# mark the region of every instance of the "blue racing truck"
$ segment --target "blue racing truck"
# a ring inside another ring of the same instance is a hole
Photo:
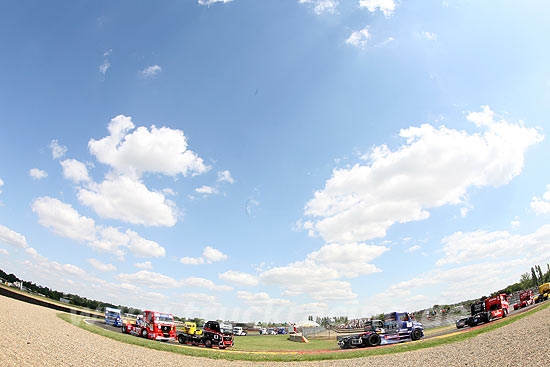
[[[339,346],[343,349],[347,349],[355,347],[359,348],[368,347],[372,347],[380,345],[397,343],[402,341],[419,340],[424,336],[422,324],[414,320],[409,313],[392,312],[384,315],[384,320],[371,320],[366,323],[364,332],[358,334],[341,336],[337,338]]]
[[[110,325],[112,325],[116,327],[121,327],[122,324],[121,311],[120,309],[111,308],[109,307],[105,307],[105,324]]]

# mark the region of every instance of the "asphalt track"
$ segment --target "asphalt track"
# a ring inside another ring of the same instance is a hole
[[[401,345],[409,343],[416,343],[421,342],[424,340],[444,338],[485,327],[492,324],[502,321],[504,319],[500,319],[488,323],[472,327],[465,327],[461,329],[452,329],[446,330],[424,337],[417,341],[411,341],[394,343],[370,348],[368,349],[381,348],[387,348],[397,345]],[[290,351],[250,351],[238,350],[238,346],[231,349],[219,350],[219,351],[224,353],[269,354],[283,354],[287,355],[300,354],[335,353],[343,353],[355,350],[357,349],[312,350]],[[85,321],[90,324],[94,325],[106,330],[120,333],[122,329],[109,325],[107,325],[102,321],[94,319],[86,319]],[[508,317],[522,313],[539,306],[540,304],[533,305],[517,310],[513,310]],[[181,344],[176,341],[170,341],[165,343],[185,348],[204,348],[206,347],[194,346],[185,344]],[[269,338],[269,336],[264,337]]]

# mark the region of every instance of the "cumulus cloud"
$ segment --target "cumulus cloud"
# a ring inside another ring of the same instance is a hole
[[[159,74],[162,70],[162,68],[158,65],[154,65],[150,66],[141,71],[141,75],[147,78],[153,78]]]
[[[286,306],[291,304],[290,300],[271,298],[266,292],[253,293],[245,291],[237,291],[237,297],[243,300],[248,306],[255,307],[282,306]]]
[[[533,197],[533,198],[530,204],[532,210],[538,215],[545,214],[549,214],[550,212],[550,185],[547,185],[547,191],[541,196],[543,197]]]
[[[211,168],[204,164],[202,158],[198,157],[194,152],[188,149],[187,138],[181,130],[164,127],[158,128],[152,125],[150,130],[142,126],[136,128],[130,117],[119,115],[112,119],[108,126],[110,135],[99,140],[91,139],[88,144],[91,153],[101,162],[110,166],[118,172],[139,178],[145,172],[164,174],[170,176],[185,175],[198,175],[206,172]]]
[[[226,182],[230,184],[233,184],[235,181],[233,177],[231,175],[230,171],[226,170],[222,171],[217,172],[217,181],[220,182]]]
[[[35,180],[39,180],[48,176],[47,172],[43,170],[37,168],[33,168],[29,170],[29,176]]]
[[[8,256],[9,254],[9,253],[6,249],[0,248],[0,254]]]
[[[141,269],[152,269],[152,263],[149,261],[144,261],[146,262],[139,263],[135,263],[134,266]]]
[[[309,5],[313,7],[313,11],[318,15],[320,15],[324,13],[328,13],[332,14],[336,12],[339,2],[338,0],[299,0],[299,4],[305,4]]]
[[[205,260],[201,257],[197,258],[189,257],[182,257],[180,260],[181,263],[187,265],[197,265],[204,264]]]
[[[0,243],[8,244],[17,247],[23,248],[27,248],[28,246],[26,239],[24,236],[12,230],[5,226],[0,225]]]
[[[55,139],[50,142],[49,147],[51,150],[53,159],[58,159],[62,157],[66,154],[67,150],[67,146],[60,145],[57,139]]]
[[[543,225],[534,232],[526,235],[513,235],[506,231],[489,231],[457,232],[442,239],[444,256],[437,261],[437,265],[454,264],[458,264],[485,259],[494,259],[507,257],[511,254],[521,254],[524,258],[537,256],[537,254],[546,254],[550,253],[550,225]]]
[[[232,2],[234,0],[198,0],[198,4],[206,6],[210,6],[217,3],[222,3],[224,4]]]
[[[160,192],[152,192],[141,182],[126,176],[115,176],[117,177],[108,178],[101,183],[90,183],[87,188],[82,187],[78,191],[77,195],[78,199],[82,204],[92,207],[101,218],[115,219],[134,224],[140,224],[148,226],[165,226],[169,227],[176,224],[178,215],[174,204],[169,200]]]
[[[225,272],[218,275],[218,278],[232,284],[240,286],[254,286],[258,284],[259,280],[257,277],[250,274],[238,271],[229,270]]]
[[[140,257],[161,257],[165,256],[165,249],[155,242],[150,240],[145,239],[140,236],[135,232],[131,230],[127,230],[126,233],[130,240],[128,245],[129,249],[135,256]]]
[[[123,232],[114,227],[108,227],[96,226],[93,219],[80,215],[71,205],[64,203],[57,199],[48,197],[40,197],[35,200],[32,205],[32,209],[38,216],[38,220],[40,224],[49,229],[55,234],[59,236],[86,243],[96,251],[111,253],[121,258],[125,255],[126,247],[133,254],[138,257],[161,257],[165,255],[165,249],[155,242],[150,240],[144,239],[135,232],[129,229]]]
[[[0,180],[0,193],[2,193],[2,189],[1,189],[4,184],[4,182],[1,178]]]
[[[414,245],[410,247],[407,250],[407,252],[411,253],[417,251],[422,247],[418,245]]]
[[[522,171],[526,149],[544,139],[536,129],[526,127],[521,123],[510,123],[502,119],[497,121],[489,107],[485,106],[482,112],[471,113],[466,117],[482,130],[472,134],[442,126],[436,128],[428,124],[401,130],[399,135],[407,142],[394,151],[383,145],[374,148],[368,157],[369,163],[335,170],[323,189],[316,192],[305,208],[305,214],[316,220],[310,221],[312,234],[320,234],[326,242],[349,243],[385,236],[387,229],[394,224],[422,220],[430,216],[428,209],[449,205],[464,204],[468,188],[489,186],[497,187],[508,183]]]
[[[346,39],[345,43],[359,48],[365,48],[370,37],[369,28],[370,27],[366,26],[362,29],[357,31],[352,32],[350,36]]]
[[[181,263],[187,265],[198,265],[206,263],[210,264],[211,263],[225,260],[229,257],[217,249],[210,246],[206,246],[203,251],[202,257],[182,257],[180,260]]]
[[[352,292],[350,282],[339,280],[341,278],[352,278],[381,271],[375,266],[368,263],[388,250],[387,247],[353,243],[348,244],[328,244],[308,254],[305,260],[294,262],[288,265],[269,269],[260,273],[260,279],[264,284],[277,285],[284,289],[283,296],[297,296],[303,294],[307,294],[313,299],[321,301],[335,300],[352,301],[358,296]]]
[[[218,192],[219,191],[215,188],[210,186],[204,185],[200,187],[195,189],[196,192],[202,194],[206,195],[217,194]]]
[[[359,6],[363,8],[367,8],[370,12],[374,12],[378,9],[387,17],[391,16],[395,10],[396,4],[394,0],[359,0]]]
[[[130,283],[148,287],[154,289],[159,289],[176,288],[180,286],[180,282],[168,276],[159,273],[153,272],[146,270],[142,270],[132,274],[127,274],[123,273],[118,275],[118,279],[122,281]]]
[[[32,209],[38,216],[38,220],[41,225],[49,229],[55,234],[64,237],[79,241],[92,241],[96,239],[95,234],[96,230],[94,220],[90,218],[82,216],[70,205],[62,202],[57,199],[49,197],[38,197],[32,204]]]
[[[222,261],[227,259],[228,255],[224,254],[220,251],[212,247],[208,246],[206,246],[203,252],[203,256],[208,264],[209,263],[210,263]]]
[[[212,281],[208,279],[197,277],[189,277],[181,281],[181,285],[186,287],[190,287],[203,288],[213,291],[230,291],[234,289],[230,286],[222,285],[217,285]]]
[[[67,179],[71,180],[75,183],[84,182],[89,182],[90,178],[88,174],[88,170],[85,164],[77,160],[73,159],[67,159],[60,162],[63,170],[63,176]]]
[[[115,266],[111,264],[107,264],[103,263],[98,260],[93,258],[89,258],[88,260],[89,264],[93,266],[96,270],[103,272],[109,272],[116,271],[116,267]]]

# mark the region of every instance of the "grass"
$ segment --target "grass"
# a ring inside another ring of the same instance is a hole
[[[237,337],[236,342],[236,347],[231,350],[221,351],[213,349],[183,347],[140,338],[125,334],[110,331],[85,323],[83,317],[61,313],[57,315],[64,320],[84,329],[115,340],[156,350],[167,351],[190,356],[203,357],[215,359],[261,361],[275,361],[280,362],[299,361],[336,360],[400,353],[445,345],[466,340],[481,334],[489,332],[529,316],[534,313],[550,307],[550,303],[546,303],[529,311],[506,318],[481,328],[467,331],[446,337],[437,338],[396,345],[391,347],[358,349],[349,351],[341,352],[310,354],[273,354],[267,353],[267,349],[276,350],[290,350],[292,344],[300,344],[284,340],[280,338],[268,336],[257,337]],[[243,348],[257,348],[256,352],[236,350]],[[261,341],[270,347],[259,347]],[[251,338],[247,342],[245,338]]]

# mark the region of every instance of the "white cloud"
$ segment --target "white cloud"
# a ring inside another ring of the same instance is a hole
[[[218,278],[227,282],[235,285],[246,286],[253,286],[258,285],[259,281],[257,277],[250,274],[238,271],[229,270],[225,272],[218,275]]]
[[[231,175],[230,171],[226,170],[222,171],[217,172],[217,181],[220,182],[226,182],[230,184],[233,184],[235,181],[233,177]]]
[[[359,48],[365,48],[367,44],[369,38],[371,37],[369,31],[369,26],[366,26],[362,29],[357,31],[353,31],[349,37],[345,40],[345,43]]]
[[[506,184],[522,171],[526,149],[544,139],[535,129],[526,127],[521,123],[517,124],[509,123],[504,120],[496,121],[489,108],[485,106],[483,113],[470,113],[467,118],[483,130],[473,134],[444,127],[435,128],[428,124],[401,130],[399,135],[407,142],[398,149],[392,152],[387,146],[374,147],[368,164],[333,170],[332,176],[306,205],[305,214],[316,219],[312,231],[319,234],[328,242],[350,243],[385,236],[387,229],[396,223],[403,223],[427,219],[430,214],[427,209],[450,205],[464,204],[468,188],[489,186],[496,187]]]
[[[181,263],[187,265],[197,265],[204,264],[204,259],[201,257],[197,258],[189,257],[182,257],[180,260]]]
[[[134,266],[141,269],[152,269],[152,263],[149,261],[144,261],[146,262],[139,263],[135,263]]]
[[[57,139],[55,139],[50,142],[49,146],[51,150],[53,159],[58,159],[62,157],[66,154],[67,150],[67,147],[59,144]]]
[[[109,272],[116,271],[116,267],[115,266],[111,264],[107,264],[103,263],[98,260],[93,258],[89,258],[88,261],[96,270],[103,272]]]
[[[101,76],[105,76],[105,75],[111,64],[110,65],[109,57],[112,51],[113,50],[109,50],[103,53],[104,62],[98,67],[99,72],[103,75]]]
[[[519,228],[521,224],[521,223],[517,217],[515,218],[513,218],[515,219],[510,222],[512,223],[510,223],[513,228]]]
[[[108,178],[99,184],[95,183],[90,183],[87,188],[80,188],[77,194],[78,200],[83,204],[92,207],[97,214],[103,218],[115,219],[134,224],[142,224],[148,226],[172,226],[176,224],[177,220],[177,213],[173,203],[169,200],[160,192],[152,192],[141,182],[126,176],[118,176],[113,178]]]
[[[547,185],[547,191],[541,196],[543,197],[533,197],[533,198],[530,204],[532,210],[538,215],[545,214],[549,214],[550,212],[550,185]]]
[[[209,264],[215,262],[226,260],[228,256],[220,251],[210,246],[206,246],[203,251],[202,257],[182,257],[179,262],[186,265],[198,265],[206,263]]]
[[[2,193],[2,190],[1,189],[4,184],[4,182],[1,178],[0,180],[0,193]]]
[[[79,241],[92,241],[96,239],[95,234],[96,230],[94,220],[90,218],[82,216],[70,205],[62,202],[57,199],[49,197],[38,197],[32,204],[32,209],[38,216],[38,220],[41,225],[49,229],[55,234],[64,237]]]
[[[462,217],[465,217],[470,210],[470,208],[468,207],[464,207],[460,209],[460,213]]]
[[[318,250],[307,255],[307,259],[313,261],[321,266],[336,270],[341,277],[347,277],[351,278],[381,271],[372,264],[368,263],[390,249],[383,246],[370,245],[354,243],[348,244],[327,244],[323,246]]]
[[[384,14],[384,16],[388,17],[392,15],[396,7],[395,0],[359,0],[359,6],[367,9],[371,12],[375,12],[377,8]]]
[[[181,281],[182,286],[190,287],[205,288],[212,291],[230,291],[234,289],[230,286],[222,285],[217,285],[210,280],[204,278],[196,277],[190,277]]]
[[[145,239],[140,236],[135,232],[131,230],[127,230],[126,233],[129,237],[130,241],[128,246],[130,251],[137,257],[161,257],[165,256],[165,249],[155,242],[150,240]]]
[[[73,159],[67,159],[60,162],[63,169],[63,176],[67,179],[71,179],[74,183],[78,183],[82,181],[86,182],[90,181],[87,168],[85,164],[77,160]]]
[[[141,71],[141,73],[144,77],[151,78],[152,78],[159,74],[162,70],[162,68],[158,65],[153,65],[151,66],[150,66]]]
[[[0,225],[0,243],[12,245],[18,247],[25,248],[29,247],[24,236],[12,230],[5,226]]]
[[[291,263],[286,266],[272,268],[262,272],[259,278],[264,284],[277,285],[284,289],[283,296],[297,296],[303,294],[309,295],[312,299],[320,301],[337,300],[353,302],[357,296],[351,291],[351,283],[337,279],[344,277],[350,278],[381,271],[372,264],[367,263],[388,250],[387,247],[352,243],[343,245],[335,244],[328,244],[308,254],[305,260]]]
[[[224,4],[232,2],[234,0],[198,0],[198,4],[208,6],[218,3],[222,3]]]
[[[8,256],[9,254],[9,253],[6,249],[0,248],[0,254]]]
[[[43,170],[37,168],[33,168],[29,170],[29,175],[35,180],[39,180],[48,176],[47,172]]]
[[[168,276],[159,273],[151,272],[146,270],[142,270],[132,274],[119,274],[118,277],[121,281],[144,286],[154,289],[159,289],[176,288],[180,286],[180,282]]]
[[[104,228],[96,228],[99,234],[99,238],[89,242],[88,245],[97,251],[102,252],[112,253],[120,258],[124,258],[125,252],[122,248],[127,247],[129,242],[129,237],[124,233],[113,227],[106,227]]]
[[[224,254],[220,251],[212,247],[208,246],[206,246],[203,252],[203,256],[208,264],[209,263],[210,263],[222,261],[227,259],[228,255]]]
[[[318,15],[320,15],[324,13],[328,13],[332,14],[336,12],[339,2],[338,0],[299,0],[300,5],[301,4],[307,4],[313,6],[313,8],[314,12]]]
[[[407,250],[407,252],[411,253],[416,251],[420,249],[422,247],[418,245],[414,245],[410,247]]]
[[[546,254],[550,253],[550,224],[542,226],[532,233],[525,235],[513,235],[506,231],[496,231],[490,232],[486,231],[462,232],[457,232],[444,238],[441,242],[444,244],[443,249],[445,256],[437,261],[437,265],[453,264],[457,264],[485,259],[505,258],[513,254],[521,254],[522,258],[535,257],[539,254]]]
[[[204,185],[194,190],[198,193],[200,193],[205,195],[216,194],[218,193],[218,190],[216,188],[209,186]]]
[[[99,140],[91,139],[88,144],[91,153],[101,162],[110,166],[117,171],[135,177],[140,177],[144,172],[160,173],[170,176],[181,174],[185,176],[189,174],[196,175],[207,172],[210,168],[204,164],[202,159],[189,149],[186,137],[182,131],[165,127],[158,128],[152,124],[151,129],[141,126],[134,130],[135,126],[129,117],[119,115],[112,119],[107,127],[111,135]]]
[[[283,299],[279,299],[271,298],[266,292],[253,293],[245,291],[237,291],[237,297],[243,300],[248,306],[255,307],[283,306],[286,306],[291,304],[290,300]]]
[[[424,31],[422,34],[425,38],[431,41],[435,41],[437,39],[437,35],[436,34],[432,32]]]

